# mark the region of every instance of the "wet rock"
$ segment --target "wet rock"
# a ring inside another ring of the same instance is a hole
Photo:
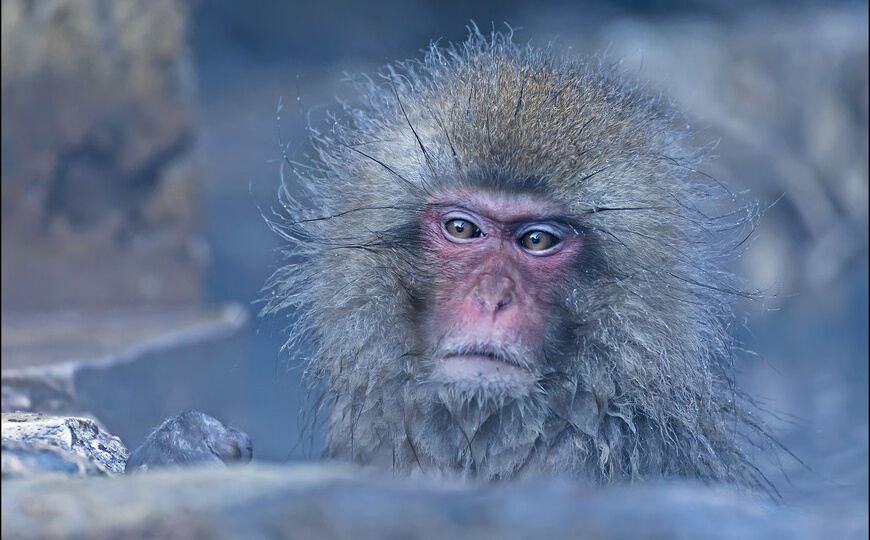
[[[87,418],[55,416],[30,413],[2,413],[2,475],[4,479],[32,476],[47,473],[58,473],[75,476],[111,476],[123,473],[128,451],[119,439],[105,432],[94,420]]]
[[[247,434],[221,422],[199,411],[191,410],[169,419],[147,437],[145,442],[130,453],[125,467],[126,473],[143,472],[163,467],[169,467],[247,463],[252,459],[252,443]]]

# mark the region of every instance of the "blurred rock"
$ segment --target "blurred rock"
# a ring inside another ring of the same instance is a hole
[[[85,418],[54,416],[28,413],[2,413],[2,475],[4,479],[32,476],[47,473],[60,473],[78,476],[112,476],[123,473],[128,451],[118,438],[108,434],[92,419]]]
[[[440,485],[419,481],[394,482],[369,478],[357,471],[327,465],[286,467],[251,465],[242,468],[173,470],[113,479],[74,479],[50,482],[39,480],[4,480],[2,487],[2,538],[157,538],[172,539],[211,538],[412,539],[535,538],[634,539],[684,538],[688,539],[865,538],[867,527],[860,520],[828,521],[821,515],[797,512],[744,495],[692,485],[644,485],[596,490],[566,482],[488,485]]]
[[[2,0],[2,123],[2,308],[31,310],[154,303],[184,304],[199,300],[206,249],[196,233],[197,166],[192,144],[194,84],[186,37],[189,2],[182,0],[139,2],[132,0],[52,0],[48,1]]]

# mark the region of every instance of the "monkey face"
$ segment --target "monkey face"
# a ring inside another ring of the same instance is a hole
[[[534,196],[464,191],[440,195],[430,202],[422,217],[423,238],[438,268],[431,305],[426,316],[426,338],[430,346],[433,365],[431,377],[434,382],[479,395],[481,391],[498,396],[518,397],[527,395],[545,368],[544,350],[554,293],[582,249],[582,235],[558,205]]]

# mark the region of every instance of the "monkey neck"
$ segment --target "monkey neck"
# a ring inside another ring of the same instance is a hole
[[[542,396],[532,395],[520,399],[458,393],[439,385],[421,386],[418,382],[409,380],[393,380],[379,386],[363,397],[361,393],[344,392],[334,406],[325,455],[392,470],[397,474],[433,477],[479,477],[487,479],[503,479],[521,476],[527,471],[538,477],[546,467],[547,457],[560,439],[572,432],[568,423],[554,415]],[[357,398],[344,398],[353,395]]]
[[[400,476],[479,478],[489,480],[554,476],[580,478],[596,484],[651,478],[691,478],[704,481],[719,480],[740,484],[751,480],[745,457],[733,445],[733,433],[720,433],[721,418],[708,425],[684,426],[671,417],[664,425],[633,405],[610,401],[599,411],[591,393],[582,389],[559,400],[550,392],[532,393],[524,398],[495,399],[490,396],[462,396],[400,375],[377,384],[332,393],[337,396],[332,409],[325,456],[386,470]],[[732,451],[720,456],[703,452],[713,440]],[[641,455],[629,434],[645,443],[645,453]],[[670,449],[675,440],[685,441],[678,453]],[[715,440],[724,436],[730,440]]]

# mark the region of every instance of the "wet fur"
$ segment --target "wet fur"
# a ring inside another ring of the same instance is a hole
[[[301,193],[282,192],[283,210],[271,223],[289,242],[287,265],[272,277],[268,312],[289,310],[300,317],[290,330],[290,354],[313,350],[309,368],[314,384],[322,384],[329,415],[326,455],[387,468],[401,474],[472,476],[494,479],[563,475],[599,484],[665,478],[686,478],[756,487],[766,483],[746,453],[764,435],[730,378],[732,303],[744,293],[724,267],[738,252],[758,212],[748,204],[721,216],[721,206],[735,207],[732,194],[694,169],[705,153],[686,144],[685,121],[660,98],[621,78],[615,65],[562,58],[557,52],[515,45],[510,35],[495,33],[485,38],[475,28],[466,42],[446,49],[433,45],[423,60],[390,65],[375,79],[358,82],[366,104],[345,110],[324,129],[310,128],[317,155],[310,167],[290,164]],[[560,203],[585,235],[582,255],[554,298],[541,379],[527,394],[514,396],[427,383],[433,344],[421,343],[420,330],[437,282],[450,279],[432,266],[420,232],[420,212],[435,193],[463,188],[540,194]]]

